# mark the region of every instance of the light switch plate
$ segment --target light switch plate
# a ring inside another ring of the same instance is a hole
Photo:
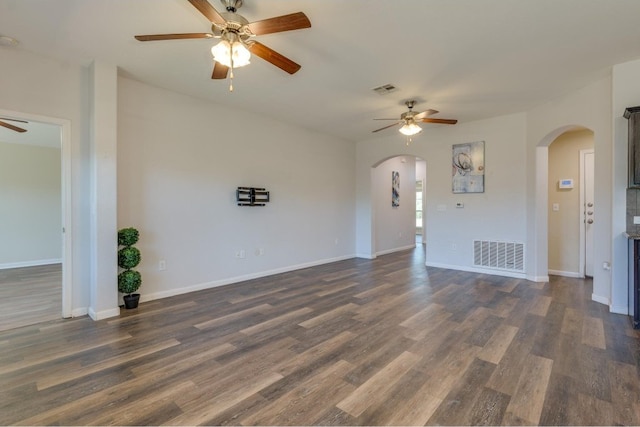
[[[633,224],[640,224],[640,216],[634,216],[633,219]]]

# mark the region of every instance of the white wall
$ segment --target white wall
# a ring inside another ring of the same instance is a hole
[[[612,185],[612,170],[611,85],[611,77],[606,77],[582,89],[560,97],[555,100],[527,112],[527,158],[531,159],[527,164],[527,210],[530,214],[527,223],[527,240],[531,249],[528,253],[527,263],[532,267],[528,276],[534,280],[544,280],[548,272],[548,214],[548,147],[555,138],[566,131],[578,128],[587,128],[594,132],[595,172],[595,204],[598,208],[598,220],[594,225],[594,260],[593,299],[604,304],[611,304],[611,272],[602,267],[605,262],[615,264],[612,259],[611,244],[612,205],[611,201]],[[625,222],[625,214],[620,221]]]
[[[357,186],[358,190],[357,219],[357,252],[359,256],[375,256],[375,242],[372,238],[376,220],[371,209],[372,194],[371,179],[372,167],[381,161],[399,155],[419,157],[426,161],[426,204],[427,264],[473,271],[486,271],[473,267],[473,239],[487,239],[524,242],[526,213],[524,188],[526,180],[525,171],[525,114],[516,114],[451,126],[428,127],[408,146],[397,132],[391,132],[386,136],[357,143]],[[452,144],[485,140],[485,194],[452,194],[451,165]],[[455,209],[456,202],[464,203],[464,209]],[[438,210],[438,205],[445,206],[445,211]]]
[[[582,189],[580,178],[580,150],[593,149],[593,133],[589,130],[581,130],[563,133],[549,147],[548,213],[548,229],[549,273],[572,277],[579,277],[581,268],[580,231],[582,225],[583,211],[580,201],[580,196]],[[558,185],[559,179],[573,178],[574,184],[573,189],[560,189]],[[553,204],[557,204],[560,209],[555,212],[553,208]]]
[[[70,294],[70,314],[78,315],[86,314],[89,301],[89,254],[90,250],[89,231],[89,199],[88,195],[89,171],[89,147],[88,140],[89,118],[87,109],[88,99],[88,73],[86,68],[68,63],[62,63],[15,49],[1,49],[0,54],[0,63],[2,63],[2,79],[0,79],[0,109],[24,114],[30,119],[33,115],[62,119],[70,122],[69,146],[62,149],[69,151],[72,193],[68,195],[70,208],[67,213],[68,227],[73,240],[72,271],[70,271],[72,287]]]
[[[144,287],[158,279],[157,292],[175,292],[168,282],[176,283],[179,289],[208,280],[212,270],[220,281],[346,256],[352,252],[354,219],[351,198],[355,197],[356,253],[361,256],[375,257],[371,196],[371,168],[380,161],[397,155],[414,155],[428,160],[427,206],[443,203],[449,208],[458,199],[444,189],[450,187],[450,173],[442,173],[449,161],[450,144],[481,140],[487,143],[487,192],[483,195],[465,195],[465,209],[444,220],[427,213],[427,233],[436,239],[427,252],[427,260],[466,269],[472,261],[461,250],[471,240],[467,233],[451,236],[444,227],[461,227],[475,235],[479,221],[490,225],[482,234],[516,240],[524,236],[520,222],[526,220],[527,276],[533,280],[547,275],[547,170],[542,174],[537,165],[546,158],[546,147],[556,136],[575,125],[593,130],[596,156],[596,202],[600,208],[595,247],[594,300],[611,304],[612,311],[626,307],[626,243],[622,236],[625,226],[626,148],[626,121],[622,117],[624,108],[640,104],[639,61],[614,66],[612,75],[525,113],[482,121],[425,130],[408,148],[394,132],[380,138],[357,143],[356,192],[343,183],[353,179],[353,150],[343,142],[254,116],[238,118],[238,112],[154,91],[135,90],[119,106],[119,149],[130,150],[142,161],[117,166],[119,170],[147,169],[152,172],[118,181],[131,183],[130,193],[122,195],[126,211],[119,211],[119,225],[138,225],[144,232],[147,224],[133,224],[133,218],[149,219],[153,232],[144,234],[145,245],[158,245],[162,253],[152,250],[144,251],[145,263],[167,258],[167,269],[163,276],[151,266]],[[68,215],[73,228],[72,308],[79,314],[89,304],[90,224],[89,78],[88,68],[39,57],[20,50],[0,50],[3,77],[0,81],[0,110],[57,118],[71,122],[69,140],[72,190]],[[267,211],[231,211],[234,187],[242,185],[264,185],[273,190],[274,202],[285,196],[283,205],[271,204]],[[181,237],[182,226],[204,214],[214,227],[196,231],[205,235],[207,244],[197,235],[195,257],[180,259],[176,252],[186,248],[185,240],[194,236],[191,229]],[[257,245],[265,245],[265,257],[245,260],[229,259],[229,253],[244,247],[248,256]],[[202,158],[193,166],[185,156],[194,143]],[[452,238],[458,243],[456,255],[444,252]],[[300,242],[311,239],[315,242],[302,253],[297,251]],[[206,272],[198,263],[205,256],[212,264]],[[184,261],[184,271],[175,272],[173,260]],[[183,222],[175,226],[167,217],[174,214]],[[605,262],[612,262],[612,273],[600,267]],[[248,138],[235,137],[240,128]],[[195,198],[210,191],[212,198]],[[154,115],[145,114],[145,108],[153,108]],[[494,152],[503,149],[513,157]],[[269,162],[252,161],[261,156]],[[299,216],[289,213],[301,208]],[[273,163],[278,172],[266,167]],[[118,161],[128,161],[119,153]],[[282,226],[291,220],[291,228]]]
[[[515,114],[461,125],[441,132],[441,138],[428,143],[429,155],[421,156],[427,160],[427,189],[426,193],[427,207],[427,265],[475,271],[484,271],[473,266],[473,240],[493,240],[525,243],[525,251],[527,251],[525,228],[526,215],[524,187],[526,182],[525,171],[526,158],[524,145],[525,125],[525,114]],[[453,194],[452,189],[452,167],[451,163],[452,145],[476,141],[485,141],[485,193]],[[465,208],[456,208],[456,203],[462,203]]]
[[[144,280],[140,290],[143,300],[153,299],[272,273],[354,256],[354,176],[355,150],[353,144],[262,117],[149,86],[126,78],[119,78],[118,102],[118,227],[137,226],[141,235],[138,247],[142,253],[140,268]],[[271,200],[266,207],[238,207],[234,199],[237,186],[263,187],[270,191]],[[158,271],[159,260],[166,260],[166,270]],[[245,250],[245,259],[236,258],[236,251]]]
[[[61,149],[0,142],[0,228],[2,240],[0,247],[0,268],[8,268],[59,263],[62,257],[61,220]]]
[[[373,189],[375,209],[375,228],[376,250],[377,255],[395,251],[415,247],[415,188],[416,176],[415,157],[408,156],[390,158],[373,169]],[[400,182],[399,207],[392,207],[391,187],[392,183],[392,171],[399,172]]]

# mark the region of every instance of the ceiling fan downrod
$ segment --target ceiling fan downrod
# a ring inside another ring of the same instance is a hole
[[[233,13],[234,13],[238,10],[237,9],[241,7],[243,3],[243,0],[221,0],[221,2],[224,6],[227,11]]]

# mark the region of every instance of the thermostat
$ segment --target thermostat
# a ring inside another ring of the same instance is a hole
[[[573,184],[573,179],[560,179],[559,182],[558,187],[561,189],[572,189],[574,185]]]

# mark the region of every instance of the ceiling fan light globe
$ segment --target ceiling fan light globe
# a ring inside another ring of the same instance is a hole
[[[231,67],[231,58],[233,55],[233,68],[243,67],[250,63],[251,52],[241,43],[237,42],[229,43],[229,41],[223,39],[217,44],[212,47],[211,50],[214,60],[227,67]]]
[[[417,124],[413,123],[409,123],[404,125],[399,129],[399,130],[401,134],[408,136],[412,136],[417,134],[421,132],[422,130]]]

